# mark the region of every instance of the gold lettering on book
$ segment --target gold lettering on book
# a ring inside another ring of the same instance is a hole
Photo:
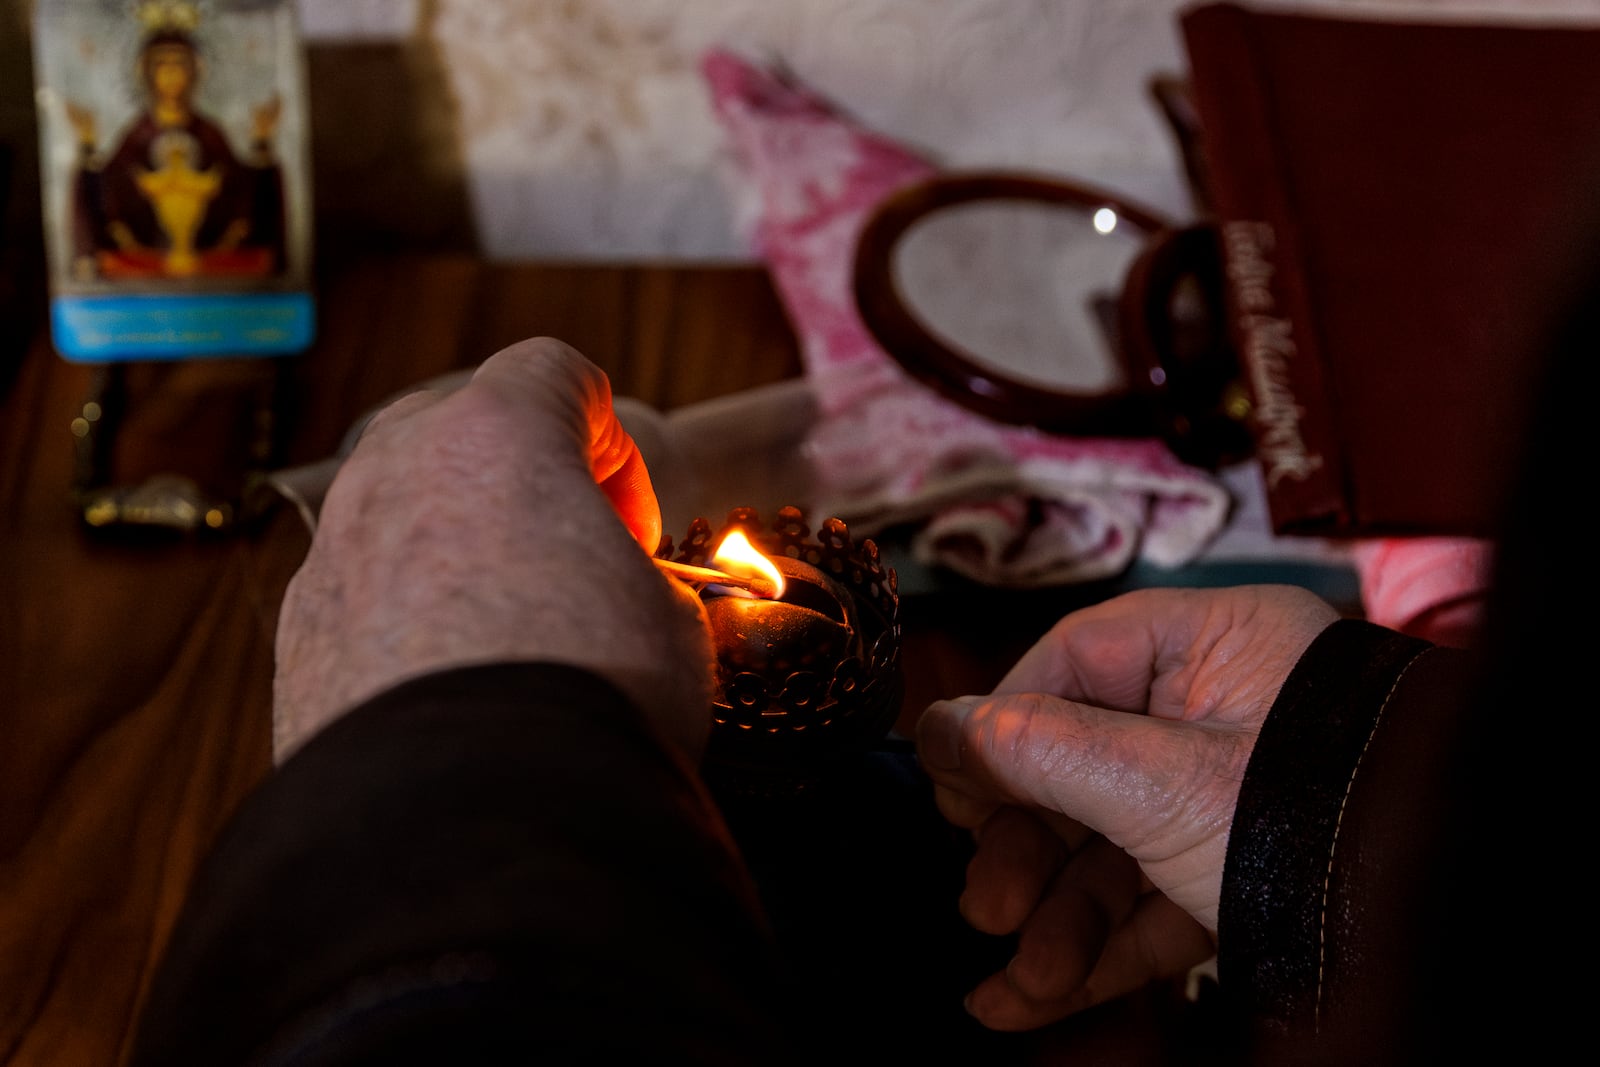
[[[1288,368],[1297,354],[1291,322],[1277,313],[1271,285],[1274,272],[1271,257],[1276,245],[1272,226],[1262,221],[1233,221],[1222,225],[1226,269],[1243,347],[1242,355],[1255,398],[1253,417],[1258,428],[1257,451],[1268,489],[1277,487],[1286,477],[1301,482],[1323,466],[1322,455],[1307,450],[1300,426],[1305,410],[1295,399]]]

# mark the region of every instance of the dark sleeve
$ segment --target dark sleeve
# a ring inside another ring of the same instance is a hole
[[[616,690],[588,673],[549,664],[507,664],[451,670],[405,684],[366,703],[319,734],[244,802],[197,876],[146,1001],[133,1065],[542,1062],[790,1063],[782,1028],[783,977],[750,880],[701,784]]]
[[[1218,932],[1220,986],[1252,1028],[1265,1062],[1373,1062],[1374,1050],[1401,1048],[1419,972],[1421,930],[1450,808],[1452,775],[1475,668],[1472,658],[1362,621],[1338,621],[1316,640],[1292,671],[1261,730],[1241,787],[1225,864]]]
[[[1506,355],[1543,363],[1524,432],[1503,446],[1521,453],[1517,476],[1505,487],[1491,592],[1475,667],[1463,668],[1461,657],[1356,623],[1339,623],[1310,648],[1264,725],[1242,787],[1224,878],[1219,934],[1219,975],[1224,992],[1259,1014],[1282,1041],[1259,1057],[1266,1064],[1560,1063],[1592,1041],[1592,867],[1594,832],[1595,606],[1594,527],[1579,510],[1593,483],[1595,397],[1591,382],[1600,335],[1600,202],[1580,195],[1540,250],[1541,271],[1507,274],[1508,296],[1550,302],[1550,331]],[[1296,764],[1295,739],[1326,745],[1325,759]],[[1600,168],[1575,171],[1573,189],[1593,188]],[[1299,894],[1316,903],[1309,915],[1294,903]],[[1283,800],[1298,793],[1306,799],[1304,812]],[[1537,278],[1537,291],[1513,287]]]

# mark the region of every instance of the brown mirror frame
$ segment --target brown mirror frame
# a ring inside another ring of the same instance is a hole
[[[1146,234],[1147,245],[1175,227],[1157,212],[1090,185],[1010,172],[968,172],[940,175],[904,188],[884,200],[869,218],[858,241],[854,260],[853,291],[862,319],[883,348],[913,376],[951,400],[1000,422],[1031,425],[1050,432],[1103,436],[1146,436],[1162,432],[1160,393],[1164,377],[1144,346],[1121,345],[1122,311],[1111,324],[1113,347],[1122,363],[1126,387],[1111,392],[1066,392],[1011,378],[960,353],[935,336],[909,306],[894,277],[893,260],[898,244],[914,226],[941,210],[982,201],[1024,201],[1092,209],[1109,207]],[[1115,279],[1120,300],[1122,279]]]

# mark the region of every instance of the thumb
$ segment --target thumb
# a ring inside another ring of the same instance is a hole
[[[1214,917],[1228,830],[1254,736],[1242,728],[1168,720],[1115,711],[1040,694],[1012,694],[937,702],[921,716],[917,728],[918,756],[939,790],[941,809],[974,812],[1006,803],[1068,816],[1097,831],[1138,859],[1153,883],[1198,917]]]
[[[939,785],[994,802],[1057,810],[1105,833],[1165,791],[1159,785],[1173,780],[1171,722],[1097,707],[1043,694],[1024,693],[955,699],[932,704],[917,723],[918,755]]]
[[[659,506],[645,460],[636,443],[623,426],[610,402],[608,389],[604,403],[589,410],[591,470],[599,485],[634,538],[649,553],[654,553],[659,546],[663,531]]]
[[[526,340],[499,351],[479,365],[471,381],[511,392],[529,407],[558,415],[562,422],[578,433],[593,477],[632,536],[650,554],[658,549],[662,533],[659,505],[642,455],[615,413],[609,379],[602,369],[568,345],[552,338],[540,337]]]

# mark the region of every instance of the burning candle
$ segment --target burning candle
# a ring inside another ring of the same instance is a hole
[[[795,670],[831,669],[845,657],[860,654],[854,601],[849,591],[811,564],[787,557],[768,558],[757,550],[741,530],[733,530],[713,554],[712,564],[731,573],[766,578],[776,591],[772,598],[762,598],[743,590],[723,590],[711,585],[704,598],[716,640],[719,662],[726,673],[753,672],[773,677],[776,682]]]
[[[894,571],[884,567],[871,540],[855,545],[841,520],[826,519],[814,540],[798,508],[782,508],[768,527],[751,508],[734,509],[720,536],[702,518],[694,521],[669,570],[697,584],[707,613],[717,659],[718,688],[712,707],[713,727],[707,765],[761,790],[780,782],[785,789],[843,755],[877,742],[892,725],[900,697],[898,599]],[[742,589],[717,582],[718,575],[731,575]],[[668,539],[657,557],[670,558],[674,547]]]
[[[780,599],[785,591],[786,583],[782,574],[774,562],[756,548],[742,529],[734,529],[725,536],[713,555],[712,563],[731,574],[764,581],[772,591],[763,594],[752,591],[752,595],[763,596],[768,599]]]

